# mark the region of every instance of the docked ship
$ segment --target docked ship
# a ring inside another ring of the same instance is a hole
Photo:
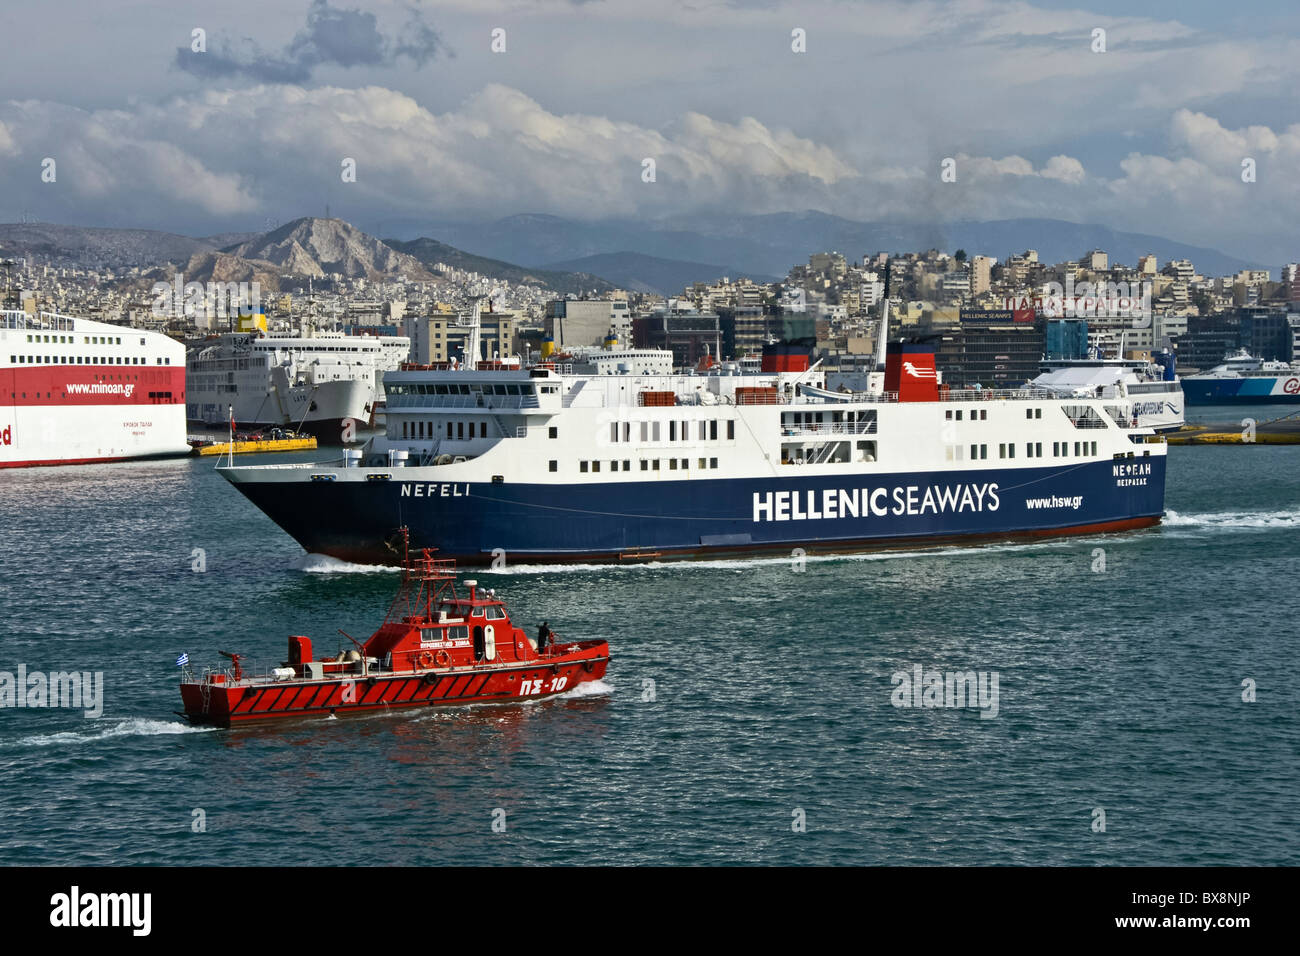
[[[1243,349],[1225,356],[1223,363],[1206,372],[1185,377],[1183,383],[1188,403],[1194,405],[1300,403],[1300,364],[1277,361],[1261,360]]]
[[[232,416],[241,428],[288,427],[337,438],[348,421],[359,427],[371,424],[384,399],[383,374],[398,367],[409,352],[409,339],[403,336],[357,335],[309,331],[290,333],[226,333],[191,356],[188,369],[186,413],[191,423],[223,427]]]
[[[188,453],[185,417],[185,350],[181,344],[162,334],[59,314],[0,311],[0,467],[59,465],[181,455]]]
[[[1134,426],[1133,396],[1066,396],[1040,388],[970,391],[942,387],[929,345],[889,345],[879,391],[847,393],[830,390],[806,353],[768,348],[757,373],[726,364],[705,371],[655,372],[654,356],[629,355],[594,372],[543,362],[530,367],[405,368],[388,374],[389,411],[386,431],[337,461],[292,465],[223,467],[219,473],[309,551],[358,562],[395,563],[394,529],[409,525],[413,547],[432,547],[463,564],[640,561],[774,553],[834,553],[930,544],[1116,531],[1156,525],[1163,515],[1166,445],[1152,427]]]
[[[1133,414],[1138,426],[1162,432],[1176,430],[1185,424],[1185,402],[1182,384],[1177,375],[1174,354],[1166,351],[1152,356],[1151,360],[1093,357],[1085,359],[1061,359],[1044,361],[1039,375],[1027,383],[1032,387],[1046,390],[1064,397],[1094,396],[1110,400],[1121,398],[1131,400]]]

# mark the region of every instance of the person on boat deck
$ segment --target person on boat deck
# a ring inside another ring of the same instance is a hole
[[[537,645],[539,651],[544,651],[551,636],[551,631],[547,622],[544,621],[539,627]]]

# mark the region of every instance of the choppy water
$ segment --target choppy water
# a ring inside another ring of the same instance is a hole
[[[1166,522],[1159,530],[1098,538],[811,561],[798,573],[787,560],[552,570],[510,568],[490,580],[528,627],[545,617],[565,636],[608,636],[615,660],[596,693],[519,706],[325,720],[225,731],[193,731],[178,718],[177,653],[215,664],[218,650],[245,650],[265,664],[281,660],[287,633],[309,633],[325,651],[341,640],[335,629],[368,635],[382,615],[397,575],[307,556],[202,462],[180,461],[0,473],[4,620],[0,669],[104,671],[106,704],[99,720],[60,710],[0,710],[0,863],[296,864],[557,863],[1300,864],[1295,589],[1300,566],[1300,447],[1172,447]],[[891,674],[923,668],[999,673],[999,713],[893,707]],[[1256,681],[1258,701],[1242,702],[1244,679]],[[206,571],[193,572],[194,548],[205,549]],[[506,832],[493,832],[495,810],[505,810]],[[1093,832],[1096,809],[1105,810],[1106,832]],[[194,833],[195,810],[203,810],[207,832]],[[807,832],[792,829],[801,809]]]

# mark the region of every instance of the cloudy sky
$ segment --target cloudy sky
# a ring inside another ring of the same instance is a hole
[[[643,0],[392,0],[226,0],[222,2],[46,0],[0,7],[0,219],[163,229],[191,234],[250,229],[329,209],[372,232],[398,221],[494,218],[527,211],[587,219],[816,209],[857,219],[941,221],[1041,216],[1168,236],[1277,266],[1300,257],[1300,9],[1276,2],[923,0],[919,2],[732,0],[648,3]],[[344,159],[355,160],[356,182],[342,181]],[[942,181],[944,159],[955,160],[956,182]],[[54,159],[55,182],[41,180],[45,159]],[[1254,160],[1254,182],[1243,182],[1243,160]],[[654,183],[643,180],[646,159],[654,159]]]

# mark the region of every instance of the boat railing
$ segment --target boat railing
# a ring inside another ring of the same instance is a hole
[[[402,408],[407,407],[509,409],[538,408],[539,404],[536,395],[521,396],[517,395],[505,396],[476,393],[468,395],[394,394],[390,391],[387,396],[387,404],[389,408]]]
[[[1053,398],[1053,393],[1048,389],[1033,387],[1005,389],[940,389],[939,401],[1009,400],[1043,400]]]
[[[0,313],[0,328],[8,329],[58,331],[75,331],[77,319],[75,317],[43,311],[35,315],[19,310],[6,310]]]
[[[786,424],[782,426],[782,435],[787,437],[830,435],[861,435],[877,433],[877,421],[859,421],[857,422],[794,424]]]

